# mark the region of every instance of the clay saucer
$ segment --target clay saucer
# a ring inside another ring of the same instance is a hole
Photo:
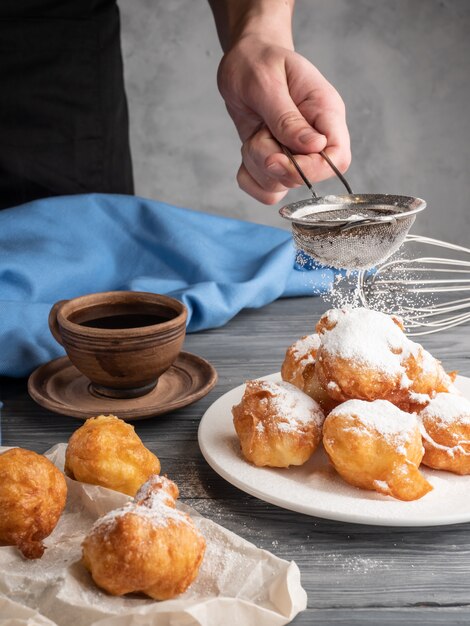
[[[31,375],[28,381],[28,393],[40,405],[54,412],[83,419],[102,414],[113,414],[126,420],[138,420],[163,414],[188,405],[206,395],[217,383],[217,372],[209,362],[198,356],[188,352],[181,352],[171,367],[161,375],[156,388],[145,395],[137,398],[121,399],[108,398],[96,395],[90,388],[90,382],[65,356],[51,361],[37,368]]]

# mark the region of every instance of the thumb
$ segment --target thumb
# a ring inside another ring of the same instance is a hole
[[[268,103],[264,106],[264,110],[259,110],[259,113],[264,120],[273,135],[278,141],[287,146],[295,153],[300,154],[305,154],[318,153],[326,147],[327,143],[327,138],[312,127],[303,116],[287,92],[281,92],[270,98]]]

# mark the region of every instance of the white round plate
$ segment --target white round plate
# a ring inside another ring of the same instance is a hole
[[[329,463],[323,449],[317,450],[310,460],[302,466],[285,469],[259,468],[245,461],[241,455],[238,439],[233,426],[231,408],[241,400],[246,385],[240,385],[222,396],[210,406],[203,416],[199,427],[198,438],[201,451],[209,465],[221,476],[236,487],[262,500],[287,509],[318,517],[347,522],[375,525],[398,526],[427,526],[453,524],[470,521],[470,476],[460,476],[446,472],[420,468],[434,488],[420,500],[405,502],[370,491],[360,489],[350,486],[339,477]],[[470,400],[470,378],[459,376],[456,381],[457,388]],[[275,381],[281,380],[280,374],[276,373],[262,378]]]

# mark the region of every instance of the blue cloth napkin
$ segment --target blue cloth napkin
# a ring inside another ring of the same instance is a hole
[[[136,290],[167,294],[183,301],[188,309],[188,332],[222,326],[244,307],[260,307],[280,297],[319,294],[331,285],[334,275],[331,269],[317,268],[306,272],[295,266],[295,252],[290,233],[280,229],[185,209],[133,196],[91,194],[43,199],[0,212],[0,375],[25,376],[40,364],[64,354],[63,348],[56,343],[48,329],[48,315],[52,304],[58,300],[95,292],[114,290]]]

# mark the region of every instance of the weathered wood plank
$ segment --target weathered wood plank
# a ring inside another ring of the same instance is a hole
[[[308,610],[300,614],[291,624],[297,626],[322,626],[328,624],[328,626],[442,626],[446,625],[459,626],[467,626],[470,622],[470,609],[466,607],[434,607],[414,607],[390,609],[371,608],[358,610],[346,608],[340,610],[336,609]]]

